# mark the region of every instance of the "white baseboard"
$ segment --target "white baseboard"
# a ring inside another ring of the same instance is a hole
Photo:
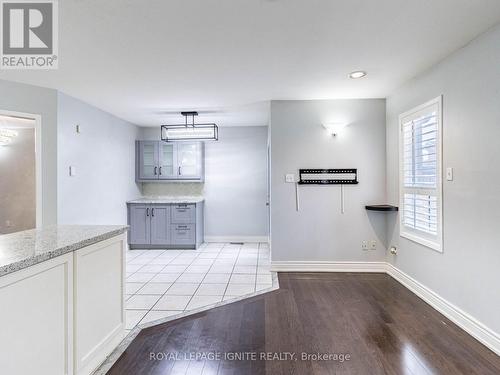
[[[500,335],[490,329],[470,315],[446,300],[425,286],[387,262],[387,273],[435,309],[445,316],[483,344],[498,355],[500,355]]]
[[[231,242],[263,242],[267,243],[269,240],[268,236],[245,236],[241,235],[243,236],[205,236],[204,239],[205,242],[218,242],[222,243]]]
[[[386,273],[386,262],[341,262],[319,261],[271,261],[271,271],[282,272],[369,272]]]

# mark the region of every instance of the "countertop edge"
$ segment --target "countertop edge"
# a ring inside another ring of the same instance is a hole
[[[165,198],[157,198],[159,199],[151,198],[144,199],[138,198],[140,199],[126,201],[126,204],[192,204],[204,202],[204,198],[183,199],[179,199],[171,198],[173,199]]]
[[[80,249],[125,233],[128,229],[128,226],[123,226],[123,228],[115,229],[100,235],[94,236],[78,242],[41,254],[33,256],[29,258],[14,262],[0,267],[0,277],[7,275],[12,273],[60,256]]]

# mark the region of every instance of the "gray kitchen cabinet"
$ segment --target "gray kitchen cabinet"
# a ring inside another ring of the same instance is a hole
[[[185,142],[177,143],[177,167],[178,179],[201,179],[202,175],[202,163],[200,162],[202,159],[202,148],[201,143],[197,142],[191,143]]]
[[[172,204],[172,223],[178,224],[182,224],[195,223],[196,221],[196,204]]]
[[[189,203],[140,203],[128,202],[128,223],[130,227],[129,244],[131,249],[136,249],[185,248],[196,249],[204,242],[204,207],[203,202]]]
[[[196,234],[195,233],[195,224],[171,224],[171,233],[172,239],[175,244],[182,245],[189,245],[194,243]]]
[[[183,142],[169,143],[161,141],[136,141],[136,180],[140,182],[145,181],[179,180],[186,181],[204,181],[204,144],[201,142]]]
[[[150,210],[149,206],[145,205],[138,204],[136,205],[130,205],[128,212],[128,223],[130,227],[130,231],[128,239],[131,245],[150,243],[151,223],[149,213],[150,215]]]
[[[139,167],[137,168],[138,174],[138,179],[143,180],[158,179],[158,150],[159,144],[155,141],[141,141],[137,146],[137,164]]]
[[[172,242],[170,240],[169,226],[170,222],[170,205],[155,204],[150,206],[150,219],[151,223],[150,242],[153,245],[159,245],[168,243]]]
[[[163,180],[176,179],[176,174],[177,156],[174,143],[158,142],[158,179]]]

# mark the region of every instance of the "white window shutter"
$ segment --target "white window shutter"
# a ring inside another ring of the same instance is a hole
[[[441,171],[441,97],[400,115],[400,199],[401,221],[401,235],[440,251],[442,247]]]

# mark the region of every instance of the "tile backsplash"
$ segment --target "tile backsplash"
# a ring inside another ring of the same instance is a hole
[[[203,196],[204,190],[204,183],[173,182],[171,183],[142,183],[142,194],[145,196]]]

